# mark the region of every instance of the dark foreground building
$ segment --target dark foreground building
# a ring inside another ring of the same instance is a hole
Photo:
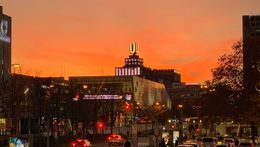
[[[11,66],[11,17],[4,14],[3,13],[3,9],[1,5],[0,7],[0,76],[1,82],[4,78],[5,80],[10,76]]]
[[[260,91],[260,15],[256,16],[243,16],[243,43],[244,47],[243,52],[244,74],[244,87],[246,92],[248,93],[252,93],[258,95],[259,95]]]
[[[243,16],[243,60],[244,68],[243,66],[244,74],[243,73],[244,82],[243,80],[244,92],[246,97],[249,101],[250,104],[247,116],[249,116],[252,132],[250,135],[255,136],[260,134],[260,123],[259,125],[260,119],[260,113],[259,115],[260,109],[260,15],[255,15],[257,16]],[[257,130],[258,127],[258,132]]]
[[[3,14],[3,9],[1,5],[0,7],[0,136],[2,133],[2,131],[5,127],[5,125],[1,125],[6,123],[6,119],[5,118],[9,115],[6,111],[6,110],[8,107],[10,101],[10,97],[9,93],[10,89],[10,82],[11,62],[11,17],[7,16],[8,15]]]

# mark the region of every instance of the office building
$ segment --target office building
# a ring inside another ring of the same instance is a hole
[[[1,5],[0,8],[0,77],[1,81],[4,80],[8,79],[9,76],[10,78],[11,66],[11,17],[4,14],[3,13],[3,9]]]
[[[98,119],[102,119],[107,125],[111,123],[111,118],[116,118],[114,121],[115,126],[123,126],[128,127],[132,125],[137,122],[138,123],[155,121],[156,117],[163,112],[170,110],[172,105],[167,92],[163,84],[159,83],[135,76],[122,76],[118,77],[114,76],[79,76],[77,77],[69,77],[71,92],[74,96],[73,100],[75,105],[74,111],[74,119],[72,120],[77,120],[77,116],[78,112],[85,111],[89,124],[86,125],[95,123]],[[85,106],[80,108],[80,105]]]
[[[144,62],[143,58],[140,58],[138,54],[139,54],[139,48],[137,44],[138,43],[131,43],[130,46],[129,51],[130,53],[129,58],[125,58],[125,65],[122,67],[116,67],[115,70],[115,75],[118,76],[137,76],[150,80],[160,83],[164,84],[167,89],[170,88],[172,88],[175,83],[181,83],[181,76],[179,72],[177,70],[173,69],[154,69],[147,67],[144,66]]]

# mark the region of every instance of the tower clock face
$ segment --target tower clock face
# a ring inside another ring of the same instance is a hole
[[[8,31],[8,22],[6,20],[2,20],[0,24],[0,30],[2,35],[5,36],[7,35]]]

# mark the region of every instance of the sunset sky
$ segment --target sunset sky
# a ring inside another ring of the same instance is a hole
[[[119,67],[124,65],[124,58],[129,56],[129,43],[133,41],[139,43],[140,55],[144,60],[144,66],[163,69],[170,68],[176,69],[181,72],[182,81],[187,83],[200,82],[211,79],[211,69],[217,66],[218,57],[226,53],[230,53],[232,44],[237,40],[242,39],[242,15],[260,15],[260,0],[0,0],[4,13],[12,17],[12,63],[17,63],[21,65],[21,73],[34,76],[87,76],[114,75],[114,68]]]

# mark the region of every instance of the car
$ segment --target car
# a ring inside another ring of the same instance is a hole
[[[238,146],[239,147],[254,147],[254,146],[253,142],[240,142]]]
[[[224,137],[222,136],[217,136],[216,139],[216,144],[218,145],[222,145],[224,142]]]
[[[177,147],[195,147],[193,145],[187,144],[181,144],[177,145]]]
[[[226,144],[217,144],[216,147],[228,147],[228,145]]]
[[[124,141],[123,137],[121,135],[117,134],[112,134],[108,136],[107,141],[109,146],[112,145],[123,145]]]
[[[78,138],[76,139],[72,141],[71,141],[70,145],[72,146],[70,147],[88,147],[92,146],[92,145],[88,139]]]
[[[201,141],[201,145],[204,147],[215,147],[216,143],[216,141],[217,139],[213,137],[203,137]]]
[[[228,146],[229,147],[235,147],[235,142],[234,138],[229,138],[231,137],[227,138],[225,136],[223,140],[224,144],[227,144]]]
[[[186,142],[182,145],[189,145],[193,147],[199,147],[201,146],[197,143],[193,142]]]

